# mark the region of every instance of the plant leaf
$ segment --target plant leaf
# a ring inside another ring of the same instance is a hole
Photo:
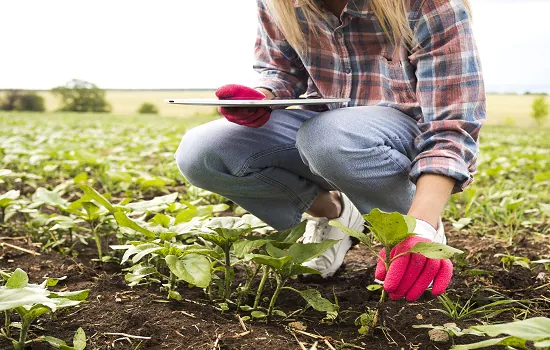
[[[543,317],[534,318],[513,322],[495,325],[476,326],[470,327],[476,330],[483,332],[492,337],[494,337],[503,334],[521,338],[530,341],[537,341],[547,339],[550,334],[550,319]]]
[[[102,195],[90,186],[84,184],[78,186],[87,196],[94,200],[110,212],[113,213],[115,210],[111,203]]]
[[[288,256],[277,258],[265,255],[257,254],[250,254],[246,256],[246,258],[255,262],[262,265],[266,265],[271,267],[280,272],[286,264],[292,260],[292,257]]]
[[[316,310],[322,312],[334,312],[338,311],[338,307],[327,299],[322,296],[319,291],[313,289],[309,289],[301,291],[293,288],[289,288],[292,290],[300,294],[307,302],[311,306]]]
[[[379,241],[386,247],[392,248],[412,234],[409,231],[409,225],[403,215],[397,212],[389,213],[384,212],[378,209],[373,209],[370,213],[362,216],[368,221],[368,226],[370,227],[376,238]]]
[[[291,276],[295,276],[305,274],[309,274],[318,275],[322,273],[320,271],[302,265],[294,264],[291,268]]]
[[[5,287],[9,289],[22,288],[26,287],[29,281],[28,276],[25,271],[19,268],[17,268],[13,273],[9,279],[8,279],[6,284]]]
[[[433,242],[419,242],[413,246],[410,250],[410,252],[420,254],[430,259],[449,259],[457,254],[463,254],[464,252],[458,249],[448,246],[444,244]]]
[[[247,254],[254,250],[263,246],[266,244],[266,240],[262,239],[254,240],[245,239],[245,240],[238,241],[233,244],[234,253],[238,258],[242,258]]]
[[[48,190],[44,188],[38,188],[35,192],[33,196],[37,200],[49,205],[56,207],[65,208],[68,206],[68,202],[64,199],[58,193]]]
[[[520,347],[518,348],[529,350],[526,346],[526,341],[520,338],[514,337],[505,337],[501,338],[496,338],[470,344],[464,345],[456,345],[451,348],[453,350],[466,350],[479,349],[494,346],[505,346]]]
[[[333,220],[328,223],[331,225],[338,228],[344,233],[359,240],[362,243],[368,246],[371,246],[372,244],[371,240],[368,235],[362,232],[349,228],[345,226],[340,222],[335,220]]]
[[[134,230],[143,234],[148,238],[153,239],[151,238],[155,238],[155,233],[140,226],[135,222],[129,218],[124,213],[120,211],[115,211],[114,216],[117,222],[120,226],[129,228]]]
[[[50,336],[42,336],[38,338],[41,342],[46,342],[53,347],[57,349],[61,349],[61,347],[69,348],[65,341],[61,340],[61,339]]]
[[[166,256],[165,260],[172,273],[182,280],[201,288],[206,288],[210,284],[211,278],[211,265],[209,260],[205,256],[194,254],[189,254],[180,259],[177,256],[171,255]]]
[[[83,329],[81,327],[77,329],[73,338],[73,345],[76,350],[84,350],[86,347],[86,341],[87,343],[86,335]]]
[[[266,240],[270,240],[275,241],[281,243],[296,243],[297,240],[302,237],[304,233],[306,228],[307,223],[306,219],[299,224],[289,229],[272,234],[267,237],[266,236]]]
[[[297,243],[292,245],[288,250],[288,254],[293,258],[293,262],[297,264],[301,264],[317,257],[324,253],[328,249],[334,246],[339,241],[333,240],[325,240],[320,243],[311,243],[305,244]]]

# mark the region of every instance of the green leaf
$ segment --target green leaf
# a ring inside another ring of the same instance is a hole
[[[171,299],[175,300],[180,301],[183,299],[180,293],[176,291],[172,290],[170,290],[168,294],[168,299]]]
[[[175,223],[176,225],[183,222],[188,222],[192,219],[197,216],[197,209],[196,207],[186,203],[188,207],[188,208],[182,211],[176,216]]]
[[[276,247],[272,244],[271,243],[267,243],[265,246],[266,252],[271,256],[276,258],[280,258],[289,256],[289,253],[281,249]]]
[[[264,312],[260,311],[254,311],[250,313],[253,318],[262,319],[267,317],[267,316]]]
[[[302,298],[306,300],[308,304],[318,311],[323,312],[334,312],[338,311],[338,307],[327,299],[323,298],[318,290],[310,289],[305,290],[301,291],[293,288],[288,288],[300,294]]]
[[[296,243],[298,239],[302,237],[304,233],[306,228],[307,223],[306,219],[299,224],[289,229],[272,234],[264,239],[269,240],[275,241],[281,243]]]
[[[91,187],[87,185],[83,184],[78,186],[87,196],[94,200],[110,212],[113,213],[115,210],[111,203],[103,196],[101,194]]]
[[[153,239],[151,238],[155,238],[155,234],[153,232],[142,227],[129,218],[124,213],[120,211],[115,211],[114,216],[117,222],[120,226],[129,228],[135,230],[133,231],[139,232],[143,234],[148,238]]]
[[[74,183],[78,184],[79,183],[86,183],[88,180],[88,175],[86,172],[82,172],[78,174],[74,177]]]
[[[277,258],[265,255],[257,254],[251,254],[247,255],[247,259],[255,262],[262,265],[266,265],[271,267],[280,272],[292,259],[292,257],[288,256]]]
[[[334,246],[339,241],[333,240],[325,240],[320,243],[313,243],[303,244],[297,243],[292,245],[288,250],[288,254],[293,258],[293,262],[297,264],[301,264],[305,262],[315,258],[321,255],[328,249]]]
[[[85,201],[87,202],[82,202],[82,207],[84,208],[88,215],[88,218],[92,220],[96,219],[99,217],[98,213],[100,209],[101,208],[91,202],[89,202]]]
[[[86,341],[87,343],[86,335],[83,329],[81,327],[77,329],[73,338],[73,345],[76,350],[84,350],[86,347]]]
[[[550,348],[550,337],[549,339],[535,342],[534,345],[536,348],[540,348],[542,349],[546,348]]]
[[[312,275],[318,275],[322,273],[317,270],[301,265],[295,264],[291,266],[291,276],[303,275],[307,274]]]
[[[11,190],[7,192],[0,196],[0,207],[4,208],[5,207],[6,207],[16,199],[19,198],[20,194],[20,191],[15,190]]]
[[[494,337],[503,334],[521,338],[530,341],[537,341],[547,339],[550,334],[550,319],[543,317],[534,318],[513,322],[495,325],[476,326],[470,327],[476,330],[483,332],[492,337]]]
[[[171,220],[169,216],[162,214],[156,214],[151,221],[156,224],[165,228],[169,227],[170,225]]]
[[[456,345],[451,348],[453,350],[468,350],[485,348],[493,346],[508,346],[517,347],[523,349],[530,350],[526,346],[526,341],[520,338],[514,337],[505,337],[501,338],[496,338],[470,344],[464,345]]]
[[[416,218],[412,216],[408,215],[404,215],[403,217],[407,225],[408,232],[410,233],[414,232],[414,230],[416,227]]]
[[[238,241],[233,244],[234,253],[238,258],[242,258],[247,254],[248,254],[255,249],[259,248],[265,245],[267,241],[262,239],[254,240],[245,239],[245,240]]]
[[[383,212],[378,209],[374,209],[369,213],[362,216],[368,221],[368,225],[378,241],[380,242],[386,247],[392,248],[405,239],[412,235],[409,230],[410,221],[406,221],[404,215],[396,212],[390,213]]]
[[[205,256],[194,254],[189,254],[180,259],[177,256],[171,255],[166,256],[165,260],[172,273],[182,280],[201,288],[206,288],[210,284],[211,278],[211,265],[209,260]]]
[[[61,349],[63,346],[65,349],[69,348],[65,341],[62,340],[51,336],[42,336],[38,338],[41,342],[46,342],[53,347],[57,349]]]
[[[373,284],[368,286],[367,285],[367,290],[371,291],[375,291],[379,290],[383,288],[383,285],[379,284]]]
[[[58,193],[51,191],[46,190],[48,189],[42,188],[38,188],[35,192],[33,196],[39,201],[51,206],[63,208],[67,208],[68,202],[64,199]]]
[[[59,281],[65,280],[68,277],[66,276],[62,276],[64,277],[56,278],[47,278],[46,283],[46,287],[52,287],[57,285]]]
[[[433,242],[419,242],[413,246],[410,250],[410,252],[420,254],[428,258],[433,259],[449,259],[455,255],[459,254],[463,254],[464,252],[458,249],[448,246],[444,244]]]
[[[23,288],[27,286],[29,280],[28,276],[26,272],[19,268],[17,268],[13,273],[9,279],[8,279],[6,284],[5,287],[9,289]]]
[[[10,289],[4,287],[0,287],[0,311],[10,310],[24,305],[43,304],[47,304],[48,306],[55,307],[54,302],[48,298],[50,292],[42,288],[29,287]]]
[[[54,298],[61,298],[70,300],[75,301],[82,301],[86,300],[89,294],[89,290],[82,290],[78,291],[56,292],[51,292],[51,297]]]
[[[331,225],[338,228],[344,233],[359,240],[359,241],[368,246],[371,246],[372,244],[371,240],[368,235],[367,235],[362,232],[349,228],[345,226],[340,222],[335,220],[333,220],[328,223]]]

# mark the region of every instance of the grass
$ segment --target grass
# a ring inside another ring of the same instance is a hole
[[[160,91],[156,90],[146,91],[116,90],[109,90],[107,93],[107,99],[113,106],[113,114],[123,116],[134,115],[141,104],[145,102],[151,102],[159,107],[160,116],[179,117],[185,117],[194,115],[215,114],[215,108],[211,107],[185,106],[175,106],[166,104],[162,101],[166,98],[215,98],[214,91]],[[529,126],[536,125],[530,115],[532,102],[536,95],[519,95],[489,94],[487,97],[488,125]],[[58,108],[58,101],[50,92],[43,92],[39,93],[45,98],[46,107],[48,111],[53,111]]]

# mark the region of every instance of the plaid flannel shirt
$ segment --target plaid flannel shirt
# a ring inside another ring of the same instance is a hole
[[[309,31],[299,4],[296,8],[302,27],[308,38],[308,49],[303,53],[299,53],[291,47],[273,21],[262,0],[257,0],[260,24],[255,49],[255,68],[260,74],[255,86],[269,89],[279,98],[295,98],[305,93],[308,98],[325,97],[342,97],[351,98],[350,106],[387,106],[398,109],[416,120],[421,133],[414,142],[418,153],[410,170],[410,180],[415,182],[421,174],[428,173],[445,175],[457,179],[454,192],[461,191],[472,182],[477,160],[479,131],[486,117],[485,94],[480,62],[472,31],[469,14],[462,0],[410,0],[409,22],[414,34],[415,46],[407,50],[403,45],[394,46],[386,37],[367,0],[350,0],[340,19],[329,13],[328,22],[318,22],[319,38]],[[332,105],[328,108],[338,108],[346,105]]]

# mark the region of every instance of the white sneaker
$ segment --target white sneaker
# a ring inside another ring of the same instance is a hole
[[[352,241],[350,237],[337,228],[329,225],[329,220],[326,218],[317,218],[308,216],[305,233],[300,240],[303,243],[318,243],[324,240],[330,239],[340,241],[331,248],[326,251],[319,257],[306,262],[302,265],[316,270],[320,272],[323,278],[331,276],[340,268],[343,263],[345,255],[352,245]],[[345,226],[359,231],[363,231],[365,221],[358,210],[349,199],[349,198],[340,192],[342,207],[341,217],[334,219],[339,221]]]

